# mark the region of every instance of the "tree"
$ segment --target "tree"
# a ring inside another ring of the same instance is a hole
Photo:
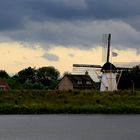
[[[0,78],[2,78],[3,80],[3,78],[7,79],[10,78],[10,77],[6,71],[4,70],[0,70]]]
[[[37,76],[38,82],[40,82],[44,85],[48,87],[53,87],[57,84],[53,84],[58,82],[55,81],[57,81],[60,75],[59,71],[53,67],[51,66],[48,67],[42,67],[37,70]]]
[[[140,81],[140,67],[138,66],[133,67],[131,70],[126,70],[122,72],[122,75],[119,82],[118,87],[120,89],[127,89],[136,88],[140,88],[140,83],[139,85]]]
[[[11,78],[7,80],[7,82],[11,89],[22,89],[23,88],[22,84],[18,81],[18,79]]]
[[[29,82],[33,83],[36,82],[36,72],[35,68],[27,67],[29,68],[26,68],[18,72],[17,76],[18,76],[20,82],[22,83]]]
[[[12,79],[10,82],[9,80],[10,86],[11,84],[14,89],[16,88],[16,84],[17,82],[20,86],[20,88],[29,89],[51,89],[49,88],[53,89],[56,85],[58,81],[58,76],[59,78],[60,74],[58,70],[51,66],[47,67],[42,67],[38,69],[33,68],[29,67],[24,69],[20,71],[10,79]],[[11,81],[15,81],[16,82],[11,82]]]
[[[125,71],[123,71],[118,85],[118,89],[124,89],[122,90],[126,89],[130,89],[131,88],[132,76],[131,72],[127,70]]]

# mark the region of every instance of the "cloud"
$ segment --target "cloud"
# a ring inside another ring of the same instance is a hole
[[[129,18],[139,16],[140,2],[139,0],[132,0],[134,1],[126,0],[121,0],[121,2],[114,0],[108,0],[104,1],[100,0],[96,1],[97,0],[70,0],[72,1],[66,0],[26,0],[22,1],[16,0],[12,1],[8,0],[3,0],[1,3],[0,9],[1,13],[2,21],[6,21],[7,20],[13,22],[14,24],[16,20],[19,25],[23,19],[28,18],[32,20],[42,21],[51,19],[56,20],[63,20],[92,19],[116,19],[116,18],[120,19],[125,18]]]
[[[31,44],[26,46],[32,46],[30,47],[37,46],[33,44],[42,43],[44,48],[50,48],[54,46],[61,45],[68,47],[88,49],[96,47],[102,44],[102,35],[105,33],[112,33],[112,41],[111,45],[116,48],[124,49],[125,48],[135,48],[139,49],[140,39],[139,40],[140,33],[133,28],[128,24],[124,22],[116,20],[117,21],[110,20],[106,21],[106,20],[102,21],[87,21],[79,22],[81,21],[69,22],[58,22],[58,23],[50,21],[47,21],[43,23],[37,22],[29,22],[27,27],[23,30],[18,30],[11,32],[6,32],[4,36],[8,36],[12,40],[17,40],[21,42],[30,42]]]
[[[74,54],[70,53],[68,54],[72,59],[74,56]]]
[[[111,32],[113,36],[112,39],[112,44],[117,48],[136,48],[139,52],[140,37],[140,15],[139,17],[140,9],[140,0],[134,0],[133,1],[127,0],[121,0],[121,2],[114,0],[105,0],[107,1],[100,0],[96,1],[96,0],[43,0],[25,0],[21,1],[17,0],[12,1],[10,0],[2,0],[0,7],[0,41],[16,41],[26,43],[31,43],[28,47],[32,46],[32,43],[37,43],[42,44],[45,48],[49,48],[49,46],[58,45],[62,45],[66,47],[89,48],[89,49],[95,47],[101,43],[101,38],[102,34]]]
[[[56,55],[49,53],[45,53],[42,57],[50,61],[58,61],[59,59],[60,58]]]

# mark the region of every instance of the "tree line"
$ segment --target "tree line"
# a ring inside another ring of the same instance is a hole
[[[24,69],[20,71],[16,74],[12,76],[8,76],[10,75],[4,70],[0,70],[0,79],[6,81],[12,90],[13,89],[54,89],[56,86],[58,82],[58,79],[60,75],[60,73],[57,69],[52,66],[47,66],[49,67],[42,67],[37,69],[35,68],[29,67]]]
[[[60,72],[54,67],[53,66],[49,66],[47,67],[43,67],[36,69],[37,68],[28,67],[20,71],[16,74],[12,76],[8,76],[10,75],[4,70],[0,70],[0,80],[3,80],[7,82],[11,89],[55,89],[59,81],[60,76]],[[118,88],[123,90],[126,89],[130,89],[134,88],[136,89],[140,89],[140,66],[136,66],[131,69],[123,71],[119,81]]]
[[[118,88],[123,90],[124,89],[133,89],[131,88],[135,89],[133,88],[138,89],[140,89],[140,66],[136,66],[131,69],[123,71],[118,85]]]

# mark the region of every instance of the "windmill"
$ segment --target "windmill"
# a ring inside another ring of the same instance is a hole
[[[100,70],[101,74],[102,72],[100,79],[101,82],[100,87],[100,91],[113,91],[117,90],[117,86],[119,82],[119,80],[121,76],[121,74],[123,70],[129,69],[130,68],[115,67],[115,65],[113,65],[110,61],[110,50],[111,38],[111,34],[108,34],[107,43],[107,53],[106,57],[107,56],[105,64],[103,66],[99,65],[95,65],[81,64],[73,64],[73,67],[76,68],[91,68]],[[117,55],[115,52],[114,55]],[[119,72],[120,70],[121,72]],[[118,75],[118,79],[117,77]]]

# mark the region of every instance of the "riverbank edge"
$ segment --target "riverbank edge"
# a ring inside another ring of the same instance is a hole
[[[0,113],[1,115],[16,114],[140,114],[140,110],[139,108],[135,108],[123,107],[118,109],[112,108],[98,107],[100,108],[74,108],[70,107],[64,108],[36,108],[38,109],[27,107],[22,106],[20,107],[8,107],[0,108]]]
[[[27,90],[21,91],[13,90],[11,91],[1,91],[0,94],[0,114],[140,114],[140,91],[137,91],[133,92],[128,90],[126,91],[111,92],[101,93],[97,91],[71,91],[67,92],[53,91],[40,91],[34,90],[31,91]]]

